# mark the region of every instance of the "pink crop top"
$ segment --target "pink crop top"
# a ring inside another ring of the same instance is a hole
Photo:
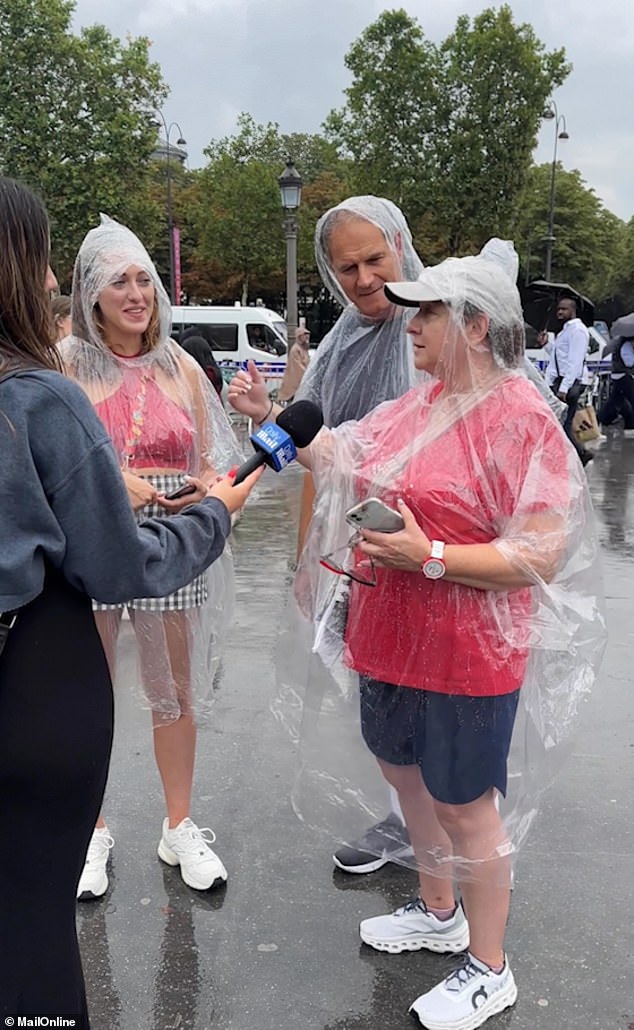
[[[112,394],[95,404],[95,410],[107,429],[120,460],[131,469],[154,467],[193,472],[199,471],[192,467],[195,432],[192,421],[187,411],[165,394],[151,377],[147,376],[141,368],[125,369],[121,386]]]

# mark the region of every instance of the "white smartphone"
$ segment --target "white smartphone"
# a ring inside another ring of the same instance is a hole
[[[346,522],[357,529],[365,528],[379,532],[392,533],[400,531],[404,528],[404,521],[399,512],[391,508],[378,498],[371,497],[349,509],[345,515]]]

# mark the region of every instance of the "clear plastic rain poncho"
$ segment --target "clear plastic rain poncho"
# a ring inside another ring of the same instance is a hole
[[[317,491],[316,507],[295,583],[295,633],[284,636],[279,657],[281,689],[272,707],[298,743],[301,762],[292,800],[301,819],[325,832],[330,845],[352,842],[385,814],[385,787],[376,758],[395,766],[418,766],[429,793],[440,804],[467,804],[496,787],[503,820],[461,845],[444,834],[439,838],[422,814],[415,831],[418,843],[416,859],[401,859],[432,875],[476,881],[499,858],[500,885],[508,883],[508,856],[516,854],[537,810],[539,798],[569,749],[579,708],[594,682],[605,639],[601,575],[594,521],[584,471],[554,414],[522,373],[524,334],[512,245],[493,240],[479,256],[448,260],[421,273],[417,283],[392,284],[392,297],[422,308],[411,327],[418,365],[434,375],[399,399],[380,406],[364,419],[320,432],[310,450]],[[436,579],[375,564],[359,549],[345,515],[351,506],[375,496],[394,510],[401,497],[428,538],[446,544],[447,575]],[[324,569],[321,559],[330,567],[350,572],[352,578]],[[502,760],[508,746],[508,781]],[[309,639],[312,653],[300,651]]]
[[[170,338],[171,304],[147,251],[131,231],[103,214],[101,225],[89,231],[80,248],[75,265],[72,294],[72,333],[60,346],[66,370],[85,390],[112,438],[122,469],[149,481],[161,493],[169,493],[183,485],[186,474],[214,479],[241,460],[238,445],[219,398],[199,365]],[[134,631],[138,650],[141,696],[152,711],[155,724],[168,723],[183,715],[204,714],[211,695],[214,674],[233,607],[233,565],[229,548],[203,575],[165,599],[131,599],[128,606],[131,626],[126,626],[126,636]],[[154,288],[154,314],[143,339],[139,356],[123,358],[111,350],[100,330],[99,298],[103,290],[114,283],[133,265],[148,275]],[[123,607],[96,604],[96,619],[113,674]],[[158,504],[148,505],[138,513],[139,519],[169,514]]]
[[[324,214],[317,223],[315,235],[316,260],[324,284],[344,309],[334,326],[322,341],[305,374],[295,399],[309,399],[321,406],[326,426],[335,426],[346,420],[362,417],[382,402],[402,395],[415,381],[411,350],[404,330],[411,316],[411,311],[395,305],[386,305],[379,318],[366,317],[344,293],[333,267],[329,244],[337,226],[351,219],[361,219],[380,229],[389,247],[397,257],[402,279],[415,279],[423,267],[413,247],[411,233],[402,212],[391,201],[373,196],[350,197]]]

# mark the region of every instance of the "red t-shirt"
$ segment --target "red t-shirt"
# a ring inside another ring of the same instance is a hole
[[[452,544],[488,543],[499,538],[521,536],[523,519],[533,514],[552,511],[564,516],[568,499],[567,469],[572,452],[564,434],[533,386],[522,377],[509,376],[473,410],[409,458],[393,489],[380,495],[392,507],[399,496],[405,500],[429,538]],[[346,635],[345,664],[374,679],[444,693],[490,696],[516,691],[524,679],[531,614],[531,588],[509,591],[485,591],[442,580],[433,581],[416,573],[377,568],[377,586],[373,588],[353,583]],[[403,448],[404,441],[420,430],[434,412],[433,402],[442,388],[436,384],[425,394],[424,403],[413,408],[414,390],[370,417],[375,423],[365,438],[373,440],[358,469],[357,491],[360,498],[370,495],[378,468]]]

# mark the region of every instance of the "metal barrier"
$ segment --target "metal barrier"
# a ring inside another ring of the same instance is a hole
[[[607,399],[610,387],[611,357],[604,359],[590,360],[586,361],[586,368],[590,376],[590,380],[585,389],[583,396],[587,396],[598,412]],[[549,363],[549,358],[536,358],[531,355],[526,355],[543,375]]]

